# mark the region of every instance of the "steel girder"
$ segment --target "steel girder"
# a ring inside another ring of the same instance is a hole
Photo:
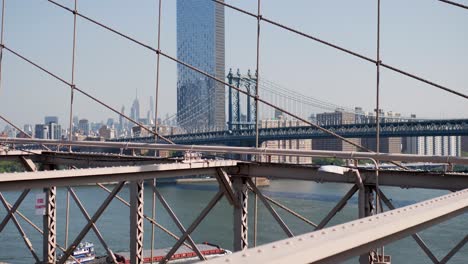
[[[268,263],[273,264],[278,263],[337,263],[350,257],[362,254],[380,246],[387,244],[464,213],[468,211],[468,189],[460,191],[411,205],[364,218],[294,237],[278,241],[208,261],[207,263]],[[465,239],[456,246],[464,244]]]

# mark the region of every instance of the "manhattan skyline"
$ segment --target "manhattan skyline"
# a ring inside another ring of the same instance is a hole
[[[468,37],[464,25],[468,25],[468,17],[464,11],[441,3],[424,1],[382,3],[382,61],[464,93],[468,93],[468,77],[465,72],[468,67]],[[319,44],[279,30],[267,24],[262,24],[260,55],[260,77],[322,100],[349,107],[359,105],[366,109],[373,109],[375,102],[375,66]],[[140,98],[154,97],[156,55],[78,18],[77,39],[76,85],[119,110],[122,105],[130,106],[135,87],[139,89]],[[262,7],[264,16],[370,57],[375,57],[375,1],[364,1],[357,3],[339,3],[335,1],[319,1],[312,4],[307,1],[297,1],[288,4],[281,1],[272,1]],[[7,15],[5,19],[5,44],[68,80],[70,73],[73,16],[44,1],[6,1]],[[16,124],[34,123],[46,115],[58,115],[61,120],[68,120],[70,89],[5,51],[3,61],[2,85],[0,91],[0,109],[4,115]],[[381,70],[381,107],[403,113],[415,113],[419,117],[448,118],[465,118],[468,107],[466,100],[386,70]],[[78,11],[155,47],[157,24],[157,7],[155,2],[129,3],[122,1],[83,1],[78,1]],[[256,21],[226,8],[226,68],[255,69],[255,49]],[[160,97],[158,103],[160,117],[176,112],[176,63],[161,59]],[[175,1],[163,2],[161,49],[175,56]],[[116,119],[116,115],[79,94],[75,94],[74,115],[103,120],[110,116]],[[225,1],[255,13],[256,4]],[[70,7],[71,1],[57,1]]]

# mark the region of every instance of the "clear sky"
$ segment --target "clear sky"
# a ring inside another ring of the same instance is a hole
[[[468,95],[468,11],[433,0],[382,0],[381,27],[381,57],[383,62],[403,69]],[[261,29],[260,77],[285,87],[319,99],[348,107],[361,106],[367,110],[375,109],[375,65],[264,23]],[[78,18],[77,34],[76,85],[118,109],[125,105],[127,115],[137,90],[143,114],[149,109],[149,97],[155,94],[156,54]],[[370,57],[376,57],[376,0],[345,1],[327,0],[263,0],[261,13],[266,17]],[[71,69],[73,15],[43,0],[6,0],[5,31],[5,44],[64,78],[70,81]],[[3,75],[0,93],[0,113],[19,125],[41,123],[45,115],[58,115],[62,124],[68,124],[69,88],[5,51],[3,62]],[[381,85],[381,108],[407,114],[414,113],[421,117],[448,118],[468,118],[468,101],[382,68]],[[120,0],[78,0],[78,11],[136,38],[156,48],[157,20],[157,0],[128,1]],[[240,68],[244,72],[255,67],[256,45],[256,19],[226,9],[226,68]],[[176,64],[162,57],[159,108],[162,116],[176,111]],[[162,51],[176,56],[176,0],[163,0],[162,31]],[[109,116],[118,119],[116,115],[81,95],[76,95],[75,100],[74,115],[94,121],[105,121]],[[239,1],[228,0],[230,4],[256,12],[256,0]],[[72,8],[73,0],[56,0]],[[468,4],[467,0],[457,0],[461,3]]]

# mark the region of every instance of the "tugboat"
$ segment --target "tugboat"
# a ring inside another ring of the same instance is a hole
[[[84,242],[86,243],[80,243],[69,258],[65,263],[68,264],[89,263],[95,259],[96,257],[94,248],[94,244],[89,242]]]

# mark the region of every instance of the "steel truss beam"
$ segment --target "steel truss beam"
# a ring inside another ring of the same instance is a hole
[[[377,161],[392,161],[415,162],[447,163],[468,165],[468,158],[464,157],[446,156],[432,156],[405,154],[381,153],[363,152],[341,151],[311,150],[275,149],[262,148],[240,147],[218,146],[194,145],[175,145],[165,144],[143,143],[115,142],[79,141],[72,142],[61,140],[38,139],[2,138],[3,143],[14,144],[36,144],[55,145],[68,146],[95,147],[125,149],[165,150],[188,151],[210,152],[259,155],[299,156],[324,157],[331,157],[343,159],[367,159],[371,158]]]
[[[125,183],[125,181],[123,181],[119,183],[107,197],[95,213],[91,219],[85,226],[73,242],[67,249],[63,256],[62,256],[58,262],[60,264],[64,264],[65,262],[74,250],[88,232],[89,230],[92,226],[99,218],[116,195],[123,187]]]
[[[144,264],[143,247],[144,225],[144,219],[143,215],[144,209],[144,183],[144,180],[134,181],[130,183],[130,264]]]
[[[42,235],[44,234],[44,231],[41,229],[28,218],[18,210],[17,209],[15,213],[17,214],[32,227],[39,233]],[[66,250],[65,248],[57,244],[58,248],[63,252],[67,251]],[[6,205],[11,209],[12,207],[11,203],[10,205],[6,200],[4,200]],[[71,257],[72,259],[76,261],[78,261],[72,255]]]
[[[338,212],[342,210],[347,203],[348,200],[358,191],[358,187],[357,185],[353,185],[353,186],[343,197],[327,215],[327,216],[323,218],[323,219],[316,228],[315,230],[318,230],[324,228],[329,222]]]
[[[358,190],[358,202],[359,218],[363,218],[371,216],[375,211],[373,205],[373,201],[372,188],[369,186],[364,186]],[[360,255],[359,259],[359,263],[363,264],[367,264],[372,263],[372,256],[370,252],[364,252]]]
[[[468,242],[468,235],[466,235],[449,253],[439,262],[442,264],[443,264],[447,263],[450,259],[452,257]]]
[[[236,195],[236,190],[234,190],[234,189],[228,174],[227,175],[226,171],[221,168],[217,168],[219,169],[216,169],[217,173],[216,176],[218,183],[220,187],[224,192],[226,198],[230,204],[236,207],[240,207],[242,205],[240,205]]]
[[[250,178],[247,178],[247,181],[250,186],[254,192],[255,193],[256,193],[265,206],[281,227],[288,237],[292,237],[294,236],[292,232],[282,219],[268,202],[261,192],[252,181]]]
[[[468,174],[464,173],[453,173],[414,171],[379,170],[379,186],[390,186],[406,188],[419,188],[449,190],[454,191],[468,188]],[[232,171],[250,177],[263,177],[265,174],[272,178],[283,179],[289,179],[304,180],[320,182],[355,183],[355,177],[352,172],[341,175],[317,171],[318,167],[299,165],[277,164],[255,164],[241,163],[237,166],[241,169],[237,169]],[[369,185],[375,185],[375,170],[359,169],[364,184]],[[230,173],[231,169],[226,169]]]
[[[440,261],[438,259],[432,252],[425,243],[422,239],[419,234],[415,233],[416,234],[412,234],[412,237],[431,260],[434,264],[436,264],[447,263],[451,257],[457,253],[468,241],[468,235],[467,235]],[[380,192],[382,200],[387,206],[390,210],[392,210],[396,209],[395,207],[388,198],[383,192]]]
[[[153,186],[153,191],[160,201],[170,216],[178,227],[179,229],[182,233],[186,233],[187,231],[186,230],[175,214],[172,209],[162,195],[157,190],[155,186]],[[200,260],[207,260],[198,248],[193,240],[190,235],[189,236],[188,234],[187,239]]]
[[[67,186],[89,184],[94,184],[98,182],[107,182],[111,181],[115,182],[131,180],[142,180],[156,178],[165,178],[192,175],[213,175],[216,173],[215,168],[233,166],[238,163],[236,161],[210,161],[190,163],[181,163],[163,164],[126,167],[95,168],[87,169],[76,169],[66,170],[48,171],[13,173],[4,173],[0,179],[0,190],[17,190],[27,188],[41,188],[55,186]]]
[[[234,210],[233,229],[234,233],[233,240],[233,247],[234,251],[239,251],[247,249],[249,244],[248,237],[248,190],[246,180],[247,179],[238,177],[232,179],[233,183],[232,185],[234,189],[236,204],[239,206],[234,206]]]
[[[170,236],[177,240],[180,238],[173,233],[163,226],[161,224],[157,223],[155,219],[150,217],[145,214],[144,213],[144,218],[148,220],[152,225],[154,225]],[[130,203],[119,196],[117,195],[114,197],[119,200],[121,202],[128,207],[130,207]],[[99,183],[97,185],[108,193],[111,193],[111,190],[110,190],[103,185]],[[186,246],[192,249],[192,248],[189,244],[185,243],[183,244]]]
[[[27,171],[37,171],[37,168],[35,164],[29,157],[27,159],[25,156],[21,156],[20,159],[21,162]]]
[[[44,189],[46,196],[46,211],[43,217],[43,228],[44,232],[43,237],[43,264],[55,264],[56,262],[57,235],[56,224],[56,187],[52,187]]]
[[[262,195],[266,198],[265,199],[274,204],[280,208],[284,210],[294,216],[306,223],[316,228],[317,226],[318,225],[309,220],[303,216],[294,211],[282,204],[277,201],[272,199],[272,198],[265,195]]]
[[[0,224],[0,233],[2,232],[4,228],[23,201],[27,195],[29,193],[30,189],[25,189],[18,198],[15,203],[10,209],[7,214],[4,218]]]
[[[39,155],[29,156],[29,158],[36,162],[46,164],[61,165],[72,166],[80,168],[106,167],[113,166],[131,166],[151,164],[168,163],[175,162],[164,158],[160,158],[137,156],[131,156],[103,153],[63,152],[42,151]]]
[[[26,246],[30,251],[32,255],[38,264],[40,261],[40,260],[33,246],[28,237],[22,228],[15,215],[13,213],[12,215],[12,219]],[[11,207],[2,194],[0,192],[0,199],[2,203],[7,211],[11,211]],[[18,213],[18,212],[19,211],[15,212]]]
[[[105,241],[105,240],[97,227],[95,223],[92,223],[92,228],[98,238],[106,251],[107,251],[108,256],[112,261],[113,259],[113,263],[117,263],[117,262],[114,255],[112,251]],[[91,221],[91,219],[88,213],[81,202],[76,193],[71,187],[67,188],[75,202],[78,207],[87,221]]]
[[[328,228],[264,245],[238,253],[211,260],[207,263],[268,263],[272,264],[279,263],[336,263],[397,240],[456,216],[468,211],[468,189],[460,191],[411,205]]]
[[[196,228],[203,220],[219,201],[223,196],[224,193],[220,190],[212,199],[199,215],[189,227],[187,230],[180,238],[177,242],[167,254],[164,258],[164,259],[160,261],[161,264],[165,264],[169,260],[170,260],[173,255],[179,248],[188,237]]]

